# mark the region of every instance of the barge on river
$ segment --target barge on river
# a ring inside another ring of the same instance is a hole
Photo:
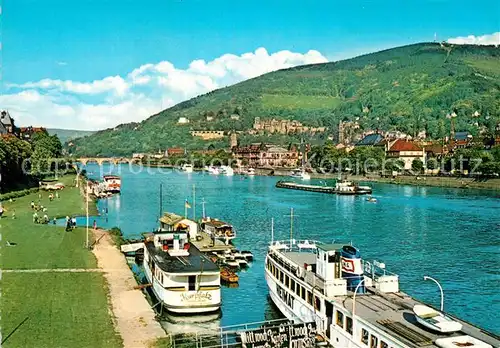
[[[434,327],[439,327],[439,317],[445,316],[448,323],[447,330],[432,330],[429,325],[422,325],[422,303],[399,290],[399,275],[387,272],[383,263],[362,261],[359,250],[350,244],[324,244],[314,241],[273,241],[268,248],[265,266],[265,276],[271,299],[286,317],[297,322],[315,322],[318,329],[330,344],[335,347],[374,348],[457,348],[461,347],[476,348],[487,348],[500,347],[500,337],[450,315],[436,311],[436,317],[427,317],[423,320],[434,322]]]
[[[368,186],[361,186],[353,183],[349,181],[341,181],[337,182],[335,186],[326,186],[316,185],[302,184],[294,182],[288,182],[279,180],[276,184],[276,188],[281,188],[299,190],[332,194],[347,195],[353,195],[372,194],[372,188]]]
[[[167,311],[175,313],[190,314],[215,312],[219,310],[221,305],[220,272],[219,267],[201,252],[188,239],[197,237],[198,229],[197,223],[174,214],[166,213],[160,220],[160,228],[156,231],[147,235],[144,244],[144,257],[143,264],[147,282],[152,284],[152,291]]]

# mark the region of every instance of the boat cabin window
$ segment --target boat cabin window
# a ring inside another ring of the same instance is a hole
[[[380,348],[388,348],[389,346],[387,343],[382,340],[380,342]]]
[[[321,301],[319,297],[317,296],[315,296],[315,308],[317,311],[321,311]]]
[[[280,269],[279,274],[279,279],[282,284],[284,279],[284,274]]]
[[[350,334],[352,335],[353,331],[353,321],[351,317],[346,317],[346,331]]]
[[[195,275],[192,275],[188,276],[188,281],[189,285],[188,290],[191,291],[195,291],[196,289],[196,277]]]
[[[368,345],[369,334],[367,330],[363,329],[360,331],[362,331],[361,334],[362,332],[361,338],[361,342],[366,345]]]
[[[301,297],[305,302],[306,298],[306,289],[303,287],[301,287]]]
[[[307,293],[307,301],[309,305],[313,305],[313,297],[311,292],[309,290]]]
[[[284,277],[284,283],[286,287],[289,287],[289,279],[288,275],[285,274]]]
[[[344,314],[341,312],[337,310],[336,313],[336,324],[342,328],[344,328]]]
[[[376,336],[372,335],[370,335],[370,348],[377,348],[378,346],[378,338]]]
[[[336,261],[335,254],[330,254],[332,255],[328,255],[328,263],[334,263]]]
[[[294,279],[291,278],[290,281],[290,289],[294,292],[295,292],[295,288],[296,284]]]

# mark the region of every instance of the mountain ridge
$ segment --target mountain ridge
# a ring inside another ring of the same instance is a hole
[[[112,129],[103,130],[85,138],[73,140],[74,146],[68,149],[75,154],[98,155],[129,155],[134,152],[147,152],[174,146],[193,148],[222,147],[227,145],[227,139],[204,141],[190,136],[189,130],[200,130],[247,131],[252,128],[255,117],[297,120],[310,127],[324,126],[329,128],[329,133],[309,138],[314,141],[324,141],[327,134],[334,134],[341,120],[357,120],[363,129],[396,129],[412,134],[424,129],[434,138],[442,137],[448,133],[447,113],[457,112],[457,130],[466,130],[476,133],[494,128],[500,113],[500,48],[492,46],[477,46],[421,43],[388,49],[336,62],[304,65],[272,72],[186,100],[158,113],[139,123],[122,124]],[[297,136],[263,136],[244,134],[240,137],[240,142],[263,141],[273,141],[284,142],[297,141]],[[190,119],[189,125],[178,125],[177,121],[181,116]],[[476,119],[470,117],[476,110],[480,115]]]

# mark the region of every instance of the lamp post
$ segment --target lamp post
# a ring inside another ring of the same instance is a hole
[[[348,342],[351,342],[355,340],[356,340],[356,323],[357,321],[355,317],[355,313],[356,295],[358,290],[360,286],[364,283],[365,279],[363,278],[357,285],[354,292],[353,298],[352,317],[352,324],[353,322],[352,328],[353,334],[352,332],[353,338],[353,339]]]
[[[424,276],[424,280],[431,280],[435,282],[439,288],[441,296],[440,309],[442,313],[444,306],[444,295],[442,287],[439,282],[435,279],[429,276]]]

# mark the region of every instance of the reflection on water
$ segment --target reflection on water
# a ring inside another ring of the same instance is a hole
[[[275,314],[267,299],[268,290],[264,277],[264,260],[270,236],[270,220],[275,218],[275,239],[289,239],[290,207],[295,209],[294,237],[298,238],[317,239],[327,242],[334,240],[351,241],[358,246],[365,259],[376,259],[386,263],[388,270],[399,273],[401,289],[425,301],[439,305],[439,292],[434,284],[423,281],[423,275],[429,275],[439,280],[444,288],[446,310],[492,331],[500,332],[500,324],[496,313],[500,313],[500,294],[498,290],[498,271],[500,267],[500,202],[498,193],[480,191],[430,187],[424,188],[372,183],[378,202],[374,204],[366,201],[365,197],[339,196],[274,188],[278,177],[254,177],[246,180],[237,175],[230,177],[194,173],[188,174],[151,168],[148,172],[132,174],[127,165],[113,169],[114,174],[121,170],[122,184],[122,195],[99,201],[99,211],[108,207],[108,213],[96,218],[98,226],[109,228],[118,225],[127,237],[131,238],[156,228],[159,215],[159,185],[163,184],[162,210],[183,214],[185,200],[192,202],[192,185],[196,185],[196,211],[199,218],[202,210],[201,201],[205,199],[207,215],[231,222],[238,232],[235,242],[240,249],[253,251],[255,258],[252,267],[240,275],[239,288],[222,288],[222,316],[218,320],[222,326],[261,321]],[[97,165],[88,165],[93,173],[101,173]],[[78,225],[85,225],[85,220],[77,219]]]

